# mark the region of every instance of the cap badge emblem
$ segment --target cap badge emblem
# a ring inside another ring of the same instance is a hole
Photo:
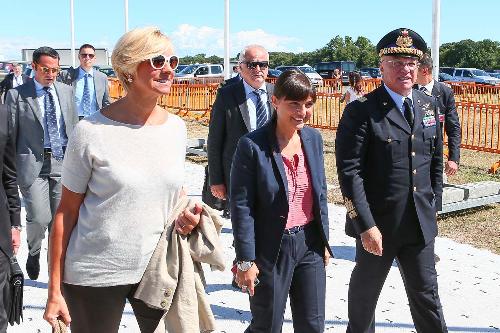
[[[401,35],[397,38],[396,43],[397,46],[402,47],[408,47],[412,46],[413,40],[412,42],[412,38],[408,35],[408,30],[403,30],[402,32],[401,30]]]

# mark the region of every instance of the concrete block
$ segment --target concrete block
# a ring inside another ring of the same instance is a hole
[[[483,197],[488,196],[500,194],[500,182],[490,181],[483,181],[481,182],[469,183],[458,185],[452,185],[455,187],[464,189],[466,193],[465,195],[465,199],[474,199]]]
[[[443,188],[442,204],[446,204],[456,202],[464,200],[465,196],[465,190],[461,188],[457,188],[452,186],[447,186]]]

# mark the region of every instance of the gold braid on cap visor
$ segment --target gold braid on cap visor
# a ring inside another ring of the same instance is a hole
[[[379,51],[379,57],[382,57],[383,55],[396,54],[407,54],[414,55],[420,58],[422,57],[423,53],[421,50],[415,48],[399,47],[387,47],[389,48],[384,48]]]

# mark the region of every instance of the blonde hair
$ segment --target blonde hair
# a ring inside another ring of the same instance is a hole
[[[126,89],[130,85],[129,78],[135,76],[139,64],[145,60],[164,53],[166,49],[173,49],[170,39],[157,28],[150,26],[131,30],[123,35],[117,42],[112,53],[111,58],[112,66],[119,79]]]

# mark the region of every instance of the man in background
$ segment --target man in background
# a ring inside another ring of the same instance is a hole
[[[27,82],[30,78],[26,75],[22,73],[22,66],[15,62],[12,66],[12,73],[6,75],[4,79],[0,83],[0,96],[5,93],[3,97],[3,101],[5,102],[6,96],[7,91],[11,89],[21,85]]]
[[[434,97],[438,105],[441,127],[444,125],[444,129],[448,139],[448,159],[444,166],[444,170],[447,176],[454,176],[458,170],[460,158],[461,129],[458,115],[456,108],[455,100],[453,90],[447,85],[433,79],[433,60],[428,54],[424,54],[420,61],[417,76],[417,83],[416,88],[422,91],[426,94]]]
[[[109,89],[107,76],[93,67],[96,59],[95,48],[89,44],[84,44],[80,47],[78,57],[81,66],[74,68],[70,68],[66,71],[62,72],[60,76],[61,81],[73,87],[75,102],[75,106],[80,120],[86,116],[90,115],[104,107],[110,104],[109,95]]]
[[[44,46],[37,49],[33,52],[33,58],[32,67],[35,73],[34,78],[25,84],[10,90],[7,94],[6,104],[13,120],[13,131],[16,141],[17,181],[24,200],[26,211],[26,228],[29,253],[26,265],[27,274],[31,280],[37,280],[40,270],[39,257],[43,238],[48,228],[50,232],[50,225],[61,197],[61,175],[62,163],[68,139],[78,120],[74,107],[73,94],[72,88],[55,80],[60,70],[59,63],[59,54],[52,48]]]

